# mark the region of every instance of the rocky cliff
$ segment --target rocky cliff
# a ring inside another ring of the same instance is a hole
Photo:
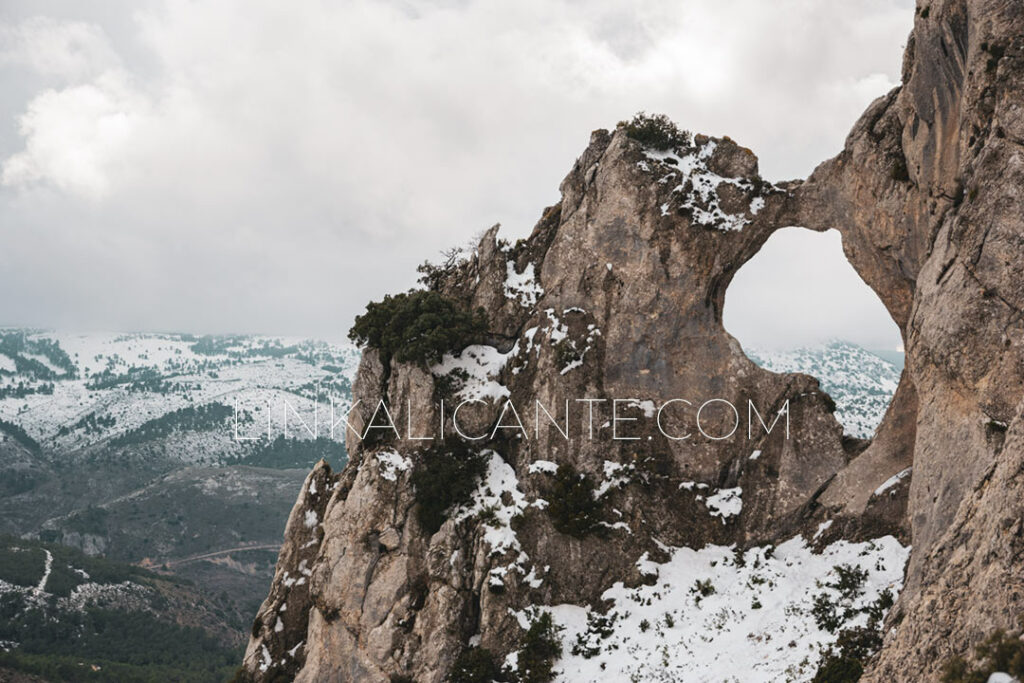
[[[890,535],[913,545],[904,591],[886,620],[884,644],[865,675],[869,680],[936,680],[943,659],[968,650],[994,627],[1017,627],[1023,595],[1022,525],[1024,284],[1022,250],[1024,6],[1007,0],[920,1],[904,64],[903,85],[868,107],[839,156],[821,165],[806,181],[772,185],[759,178],[755,154],[727,139],[680,135],[657,145],[623,126],[597,132],[561,185],[562,201],[546,210],[529,238],[511,246],[489,230],[474,251],[432,271],[429,286],[447,299],[488,313],[487,343],[454,350],[439,363],[401,363],[372,348],[365,352],[354,389],[357,425],[365,427],[380,399],[400,408],[401,435],[354,442],[342,473],[320,465],[311,473],[292,513],[273,585],[254,624],[244,670],[256,680],[443,680],[467,646],[481,647],[514,665],[536,606],[607,604],[612,586],[641,591],[681,547],[771,548],[795,537],[820,549]],[[882,300],[903,332],[908,361],[895,398],[871,443],[844,437],[830,398],[807,375],[770,373],[753,364],[722,326],[722,304],[730,279],[775,230],[789,225],[841,230],[848,259]],[[733,415],[720,404],[705,411],[702,432],[674,441],[692,426],[693,413],[671,412],[665,429],[629,441],[581,436],[567,442],[551,422],[516,437],[504,405],[552,407],[582,397],[632,400],[630,416],[648,416],[665,400],[726,398],[744,409],[751,402],[769,422],[784,409],[793,429],[756,429],[725,440]],[[475,491],[434,530],[422,522],[412,478],[436,443],[408,439],[451,423],[436,399],[480,399],[462,417],[467,434],[495,433],[480,449],[484,471]],[[576,481],[589,482],[586,511],[569,526],[554,510],[564,510]]]

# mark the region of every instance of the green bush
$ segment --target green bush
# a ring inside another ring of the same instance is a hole
[[[834,632],[844,623],[860,612],[867,612],[874,621],[879,621],[892,603],[892,592],[884,591],[873,605],[859,609],[853,609],[853,603],[863,592],[863,586],[867,576],[867,571],[851,565],[836,565],[833,569],[837,577],[835,581],[827,582],[823,586],[840,592],[838,600],[825,593],[817,594],[813,601],[811,612],[818,627],[829,632]]]
[[[864,669],[862,664],[858,659],[827,653],[823,658],[811,683],[855,683],[859,681]]]
[[[43,575],[45,560],[45,554],[41,548],[13,546],[0,548],[0,579],[12,584],[25,587],[35,586]]]
[[[587,616],[587,626],[586,630],[578,634],[571,650],[573,655],[582,656],[587,659],[593,658],[601,653],[600,643],[614,634],[614,627],[619,615],[616,611],[605,615],[597,612],[589,612]],[[640,625],[642,633],[649,629],[650,625],[645,619]]]
[[[892,591],[886,590],[881,592],[876,601],[869,606],[854,610],[848,606],[840,617],[834,604],[827,603],[827,624],[823,625],[819,608],[826,604],[822,599],[824,595],[817,596],[813,612],[819,627],[832,632],[841,624],[861,612],[868,614],[867,625],[848,628],[839,631],[837,641],[823,652],[818,669],[811,683],[853,683],[859,680],[869,659],[875,655],[882,645],[881,622],[893,602]],[[859,595],[866,573],[847,564],[835,568],[839,577],[837,581],[828,585],[839,590],[850,600]]]
[[[416,269],[420,274],[418,281],[429,289],[434,290],[439,290],[445,280],[466,258],[464,250],[458,246],[441,251],[442,261],[436,264],[426,260]]]
[[[436,446],[422,452],[417,456],[411,479],[417,504],[417,518],[428,533],[434,534],[445,521],[448,510],[469,500],[486,468],[487,459],[480,453],[462,444],[453,444],[445,446]]]
[[[465,386],[469,379],[469,373],[463,368],[455,368],[445,374],[434,377],[435,397],[437,400],[454,401],[459,391]]]
[[[698,580],[695,581],[694,585],[690,590],[691,594],[697,594],[702,597],[707,597],[716,593],[716,590],[711,579]]]
[[[835,632],[843,622],[843,615],[837,610],[837,606],[829,595],[823,593],[815,596],[812,603],[811,613],[818,628],[831,633]]]
[[[255,678],[243,667],[239,667],[235,672],[229,683],[255,683]]]
[[[1024,680],[1024,644],[1019,633],[1007,633],[1000,628],[991,633],[989,637],[975,648],[978,661],[978,665],[972,668],[962,656],[952,657],[944,663],[942,683],[985,683],[994,672],[1006,673],[1020,680]]]
[[[822,658],[812,683],[856,683],[863,673],[865,662],[878,651],[882,643],[882,638],[875,623],[870,621],[868,627],[855,627],[841,631],[836,643],[828,648]]]
[[[894,605],[894,597],[891,589],[884,589],[879,595],[875,602],[870,605],[867,609],[867,613],[869,618],[869,623],[872,621],[880,624],[889,609]]]
[[[424,365],[440,361],[444,353],[457,351],[482,340],[487,328],[487,317],[482,308],[472,312],[464,310],[451,300],[434,291],[414,291],[393,296],[388,295],[380,302],[371,302],[363,315],[358,315],[348,337],[357,344],[379,350],[386,364],[392,357],[401,362],[414,362]]]
[[[532,621],[524,639],[523,647],[519,651],[517,670],[519,683],[547,683],[554,678],[553,668],[555,660],[561,655],[562,647],[559,634],[560,628],[555,625],[550,613],[544,611]]]
[[[449,683],[491,683],[495,681],[504,681],[508,679],[497,662],[493,653],[489,649],[478,647],[470,647],[462,652],[456,660],[454,664],[448,679]]]
[[[554,526],[560,532],[578,538],[582,538],[600,528],[602,517],[602,502],[595,497],[595,486],[587,475],[579,473],[570,465],[560,464],[556,473],[551,493],[547,497],[549,503],[547,510]]]
[[[852,600],[859,596],[862,592],[863,585],[867,577],[867,571],[858,567],[845,564],[834,567],[837,577],[836,581],[827,585],[839,591],[844,599]]]
[[[645,147],[660,150],[668,150],[680,147],[688,147],[691,143],[691,136],[689,132],[681,129],[664,114],[649,115],[642,111],[638,113],[628,122],[620,122],[619,126],[625,130],[627,136],[639,142]]]

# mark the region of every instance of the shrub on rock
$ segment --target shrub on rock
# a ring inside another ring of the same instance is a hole
[[[434,291],[414,291],[395,295],[386,295],[382,301],[369,303],[364,314],[358,315],[348,337],[361,346],[367,346],[379,350],[386,364],[392,357],[401,362],[413,362],[425,365],[440,361],[445,352],[454,352],[481,341],[487,329],[487,318],[484,310],[466,311],[455,302]]]

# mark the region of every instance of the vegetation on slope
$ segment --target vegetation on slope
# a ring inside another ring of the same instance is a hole
[[[975,648],[978,662],[974,665],[969,664],[963,656],[955,656],[946,661],[943,667],[942,683],[984,683],[996,672],[1006,673],[1018,680],[1024,680],[1024,633],[1008,633],[1001,629],[997,629]]]
[[[8,435],[23,446],[32,453],[37,454],[41,451],[40,444],[31,437],[17,424],[1,419],[0,420],[0,431]]]
[[[233,462],[235,464],[278,469],[310,469],[321,459],[327,460],[331,467],[340,470],[347,463],[347,453],[343,444],[325,437],[308,440],[289,438],[280,435],[271,441],[262,440],[254,452]]]
[[[136,428],[128,431],[110,441],[110,447],[117,447],[138,444],[166,437],[174,432],[205,431],[224,425],[233,418],[234,412],[233,407],[218,403],[210,403],[198,406],[190,406],[169,412],[157,418],[148,421]]]
[[[215,606],[197,598],[184,582],[162,577],[141,568],[88,556],[66,547],[7,536],[0,537],[0,580],[8,584],[0,593],[0,651],[0,667],[35,674],[54,681],[214,681],[226,679],[241,653],[237,644],[225,640],[222,623],[219,632],[188,624],[210,624]]]
[[[450,509],[469,500],[486,468],[487,459],[480,453],[464,445],[448,445],[443,447],[435,447],[418,454],[411,478],[415,493],[418,519],[428,533],[433,534],[442,526]]]

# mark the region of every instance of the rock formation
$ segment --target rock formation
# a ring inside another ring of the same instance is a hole
[[[551,423],[522,439],[505,429],[487,443],[485,484],[472,509],[453,512],[435,534],[421,524],[410,478],[426,442],[400,438],[351,441],[349,466],[334,474],[322,463],[311,473],[291,515],[274,582],[254,624],[244,668],[255,680],[374,681],[400,675],[422,683],[441,681],[470,641],[503,656],[516,649],[524,631],[516,614],[532,605],[596,604],[612,583],[641,584],[638,558],[664,559],[667,547],[774,544],[799,533],[820,543],[893,534],[913,544],[904,591],[888,620],[884,646],[865,676],[871,681],[935,680],[944,657],[967,652],[994,627],[1017,628],[1024,592],[1023,484],[1024,276],[1024,153],[1024,6],[1008,0],[920,0],[903,68],[903,85],[872,104],[851,132],[844,150],[804,181],[773,185],[759,178],[755,154],[730,140],[699,136],[660,151],[640,143],[624,127],[595,133],[529,238],[511,246],[487,231],[474,252],[433,273],[429,284],[444,296],[489,313],[489,339],[432,367],[396,361],[368,348],[353,391],[360,404],[352,421],[365,426],[379,400],[413,409],[395,416],[403,434],[428,435],[442,422],[437,397],[483,399],[464,415],[464,431],[475,435],[509,423],[502,405],[559,407],[574,398],[636,399],[622,415],[650,415],[652,400],[728,398],[745,411],[749,399],[768,423],[787,405],[792,433],[753,429],[753,438],[712,439],[700,432],[678,442],[657,431],[632,441],[578,438],[567,443]],[[777,228],[840,229],[849,261],[880,297],[903,332],[908,359],[900,387],[872,443],[846,439],[814,377],[772,374],[751,363],[721,324],[724,295],[731,278]],[[601,491],[600,533],[564,534],[553,522],[550,507],[557,465],[588,477]],[[741,489],[742,509],[734,516],[708,514],[707,495]],[[712,436],[730,431],[731,412],[708,408],[703,426]],[[669,435],[692,429],[693,413],[665,418]],[[913,473],[879,496],[878,487],[912,465]]]

